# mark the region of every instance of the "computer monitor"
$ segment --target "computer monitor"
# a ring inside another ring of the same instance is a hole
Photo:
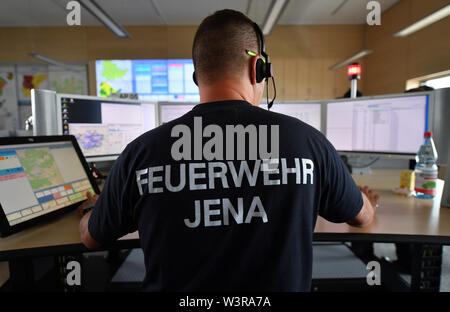
[[[188,112],[194,108],[195,104],[187,103],[178,103],[162,102],[164,103],[159,103],[159,117],[160,123],[161,125],[168,122],[180,117]]]
[[[33,135],[33,131],[29,130],[18,129],[13,132],[13,136],[18,137],[22,137],[31,136]]]
[[[138,93],[139,99],[147,101],[185,101],[199,102],[199,90],[192,78],[194,67],[192,59],[141,59],[139,60],[97,60],[95,64],[96,70],[96,80],[97,96],[104,97],[108,97],[113,93]]]
[[[54,216],[75,207],[82,201],[86,199],[86,191],[93,193],[99,193],[97,186],[82,155],[74,136],[42,136],[40,137],[22,137],[0,138],[0,232],[3,236],[22,229],[35,223],[46,217]]]
[[[276,103],[272,106],[271,111],[287,115],[296,118],[321,131],[321,103],[317,102],[312,103],[310,102],[300,102],[294,101],[292,102],[288,102]],[[267,104],[264,103],[259,106],[264,109],[267,109]]]
[[[338,151],[345,152],[371,153],[376,154],[411,155],[416,154],[423,141],[423,134],[428,128],[430,93],[413,95],[400,95],[340,100],[327,103],[326,136]]]
[[[142,102],[131,100],[108,99],[86,96],[78,96],[62,94],[57,94],[57,109],[60,113],[60,117],[58,121],[59,134],[71,134],[75,136],[79,143],[83,153],[89,162],[113,160],[123,151],[126,145],[145,132],[154,128],[157,126],[157,104],[149,102]]]
[[[0,137],[9,137],[11,134],[12,133],[8,130],[0,130]]]
[[[37,136],[48,135],[55,135],[62,134],[61,125],[60,111],[57,110],[57,95],[55,91],[50,90],[36,89],[31,89],[31,96],[32,120],[33,135]],[[60,129],[58,131],[58,125]]]

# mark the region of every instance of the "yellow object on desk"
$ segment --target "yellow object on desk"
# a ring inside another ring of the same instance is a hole
[[[400,188],[403,189],[408,189],[412,191],[414,190],[415,180],[414,170],[402,170],[400,174]]]

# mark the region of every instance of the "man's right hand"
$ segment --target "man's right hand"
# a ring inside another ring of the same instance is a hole
[[[346,223],[352,226],[362,227],[369,225],[373,221],[377,207],[379,199],[379,195],[374,191],[369,188],[370,187],[364,186],[365,187],[358,186],[358,187],[362,194],[363,200],[363,206],[359,214],[353,219]]]
[[[88,205],[93,204],[98,200],[99,195],[95,194],[90,193],[92,192],[87,191],[86,194],[87,200],[84,201],[77,209],[77,211],[81,218],[84,214],[84,210]]]
[[[359,190],[364,194],[366,195],[371,204],[374,211],[375,212],[378,205],[378,202],[380,197],[375,191],[371,189],[367,186],[361,187],[362,186],[358,186]]]

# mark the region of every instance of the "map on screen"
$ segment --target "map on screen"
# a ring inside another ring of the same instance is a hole
[[[38,190],[46,187],[50,187],[64,183],[63,179],[59,172],[49,148],[36,148],[38,149],[22,150],[18,150],[17,154],[25,172],[28,176],[31,186],[33,190]]]
[[[100,60],[96,61],[96,81],[97,95],[101,97],[110,97],[112,93],[137,93],[140,100],[155,101],[199,101],[199,91],[192,79],[192,75],[194,71],[193,63],[191,59],[160,59],[148,59],[146,60]]]
[[[119,155],[129,143],[145,132],[156,127],[156,103],[146,102],[124,101],[96,98],[80,98],[72,97],[70,98],[62,97],[61,102],[62,114],[63,134],[70,134],[74,135],[78,142],[85,157],[94,157],[112,155]]]

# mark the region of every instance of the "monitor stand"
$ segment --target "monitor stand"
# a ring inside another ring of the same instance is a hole
[[[370,166],[374,164],[379,158],[379,157],[375,158],[375,160],[372,160],[364,163],[360,160],[368,158],[367,157],[359,156],[351,156],[341,155],[341,157],[344,163],[351,173],[355,175],[369,175],[373,172],[372,171]],[[349,160],[351,159],[352,161]]]
[[[359,168],[352,168],[352,174],[357,175],[369,175],[373,172],[372,171],[370,167],[369,165],[369,167]]]

